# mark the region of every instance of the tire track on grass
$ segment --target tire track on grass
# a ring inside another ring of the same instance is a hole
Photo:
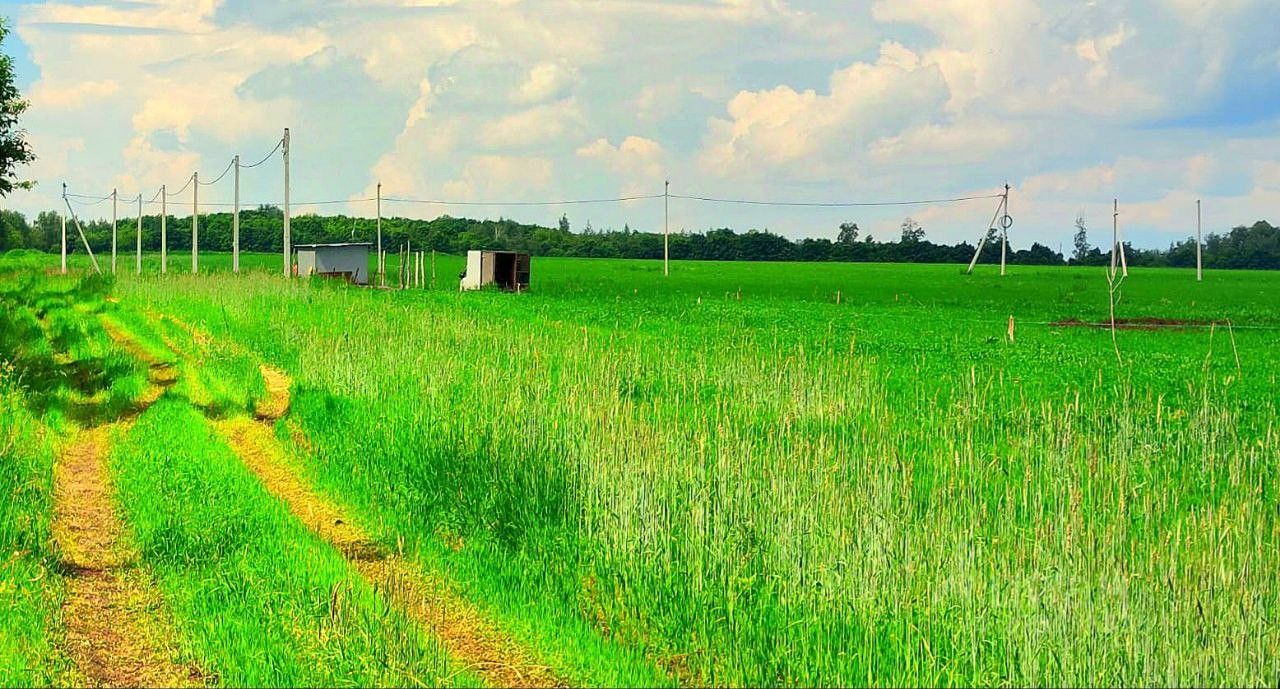
[[[446,581],[389,552],[352,521],[342,509],[316,492],[297,472],[273,432],[271,424],[289,412],[291,379],[283,371],[265,364],[258,365],[265,386],[265,397],[254,402],[253,417],[209,418],[214,428],[269,491],[283,501],[296,518],[338,550],[378,592],[439,639],[451,658],[475,672],[488,686],[511,687],[536,686],[568,686],[549,666],[535,662],[532,654],[501,631],[467,600],[456,593]],[[153,311],[146,314],[152,318],[166,320],[184,330],[197,342],[210,336],[178,317]],[[232,346],[248,353],[234,341]]]
[[[61,614],[66,632],[66,650],[81,678],[91,686],[201,686],[204,682],[198,668],[176,663],[162,601],[147,571],[137,565],[137,553],[128,548],[124,524],[115,506],[115,490],[107,460],[115,433],[129,430],[136,416],[156,401],[176,379],[172,367],[141,357],[149,366],[147,387],[130,412],[118,420],[80,431],[60,453],[54,471],[55,482],[52,533],[61,555],[67,588]],[[142,349],[124,333],[104,322],[104,329],[118,345],[135,356]]]
[[[391,602],[437,636],[450,656],[479,675],[487,685],[500,687],[567,686],[550,667],[533,661],[532,654],[514,642],[440,578],[387,551],[349,518],[339,507],[316,492],[296,473],[269,424],[277,418],[259,413],[261,423],[244,416],[211,420],[218,433],[272,493],[284,502],[297,519],[341,552],[357,571]],[[264,366],[264,381],[269,372],[275,382],[268,382],[268,401],[259,409],[288,410],[288,379],[284,373]]]

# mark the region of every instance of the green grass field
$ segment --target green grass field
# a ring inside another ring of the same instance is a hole
[[[73,276],[56,275],[57,256],[1,258],[0,470],[9,489],[0,496],[0,684],[80,683],[66,640],[67,577],[50,526],[58,451],[77,430],[122,417],[143,392],[147,364],[172,363],[179,380],[117,436],[109,462],[121,519],[171,621],[181,661],[201,668],[206,684],[503,684],[450,634],[499,629],[500,644],[569,685],[1251,685],[1280,683],[1280,393],[1280,274],[1260,272],[1134,270],[1117,293],[1116,317],[1146,324],[1115,330],[1070,324],[1108,321],[1111,303],[1102,269],[985,267],[966,277],[960,266],[676,262],[665,279],[659,262],[536,258],[529,293],[457,292],[461,257],[437,256],[435,284],[402,292],[282,278],[278,256],[245,255],[243,275],[229,273],[229,256],[208,254],[193,277],[188,257],[171,256],[171,275],[158,276],[150,255],[143,276],[85,277],[87,260],[73,255]],[[461,629],[417,624],[397,598],[257,476],[206,424],[250,414],[268,394],[261,363],[290,377],[289,413],[267,422],[303,482],[362,526],[378,547],[398,554],[470,606]]]

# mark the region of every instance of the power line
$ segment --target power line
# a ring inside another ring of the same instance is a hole
[[[234,157],[228,164],[225,169],[221,172],[219,176],[211,181],[205,182],[199,182],[200,185],[209,186],[215,184],[225,177],[226,175],[231,169],[235,162]]]
[[[966,201],[1001,198],[1003,195],[985,195],[932,199],[874,202],[806,202],[772,201],[737,199],[690,195],[671,194],[669,198],[715,203],[762,206],[797,207],[819,207],[832,208],[865,207],[906,206],[962,202]]]
[[[266,162],[270,159],[280,150],[283,145],[283,137],[277,143],[270,153],[260,160],[252,164],[242,164],[240,168],[251,168],[256,167]]]
[[[175,196],[180,194],[188,188],[196,178],[196,176],[193,172],[193,175],[187,178],[187,181],[184,186],[176,191],[172,192],[166,192],[166,195],[171,195]]]
[[[476,206],[508,206],[517,207],[575,205],[612,203],[663,198],[661,194],[655,195],[641,195],[610,198],[582,199],[551,201],[455,201],[405,198],[401,197],[382,197],[382,201],[429,205]]]

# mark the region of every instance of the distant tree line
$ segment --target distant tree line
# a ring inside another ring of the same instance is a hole
[[[740,232],[724,228],[670,235],[671,258],[704,260],[968,263],[976,247],[966,241],[952,245],[929,242],[923,228],[911,218],[903,220],[898,237],[881,242],[862,232],[854,222],[842,223],[834,237],[791,240],[763,229]],[[523,250],[539,256],[559,256],[660,259],[663,253],[662,233],[638,232],[625,225],[621,230],[597,230],[588,223],[578,232],[572,230],[569,219],[563,216],[554,228],[503,220],[476,220],[444,216],[431,220],[383,218],[384,247],[391,251],[408,241],[415,247],[457,254],[475,248]],[[1264,220],[1249,226],[1239,226],[1224,234],[1212,233],[1205,237],[1204,262],[1208,268],[1280,269],[1280,230]],[[32,223],[16,211],[0,211],[0,250],[27,248],[57,252],[62,220],[56,212],[41,212]],[[291,220],[294,244],[373,239],[375,232],[374,219],[339,216],[298,215]],[[1109,247],[1091,246],[1083,220],[1077,220],[1072,254],[1068,257],[1040,243],[1008,252],[1009,263],[1028,265],[1101,265],[1109,262]],[[283,211],[271,205],[241,212],[241,246],[243,251],[280,252]],[[1162,249],[1136,249],[1126,244],[1129,265],[1190,267],[1195,265],[1194,237]],[[232,214],[220,212],[200,217],[200,246],[206,251],[230,251],[232,239]],[[169,250],[177,252],[191,249],[191,218],[170,216],[167,220]],[[94,252],[110,250],[111,230],[109,220],[81,221]],[[159,216],[144,216],[143,250],[159,251]],[[133,251],[135,217],[119,219],[119,252]],[[1000,247],[996,230],[990,230],[980,260],[986,263],[999,262]],[[75,227],[68,223],[70,250],[82,251]]]

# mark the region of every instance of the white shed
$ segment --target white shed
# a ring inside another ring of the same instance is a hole
[[[314,275],[341,278],[355,284],[365,285],[369,284],[369,256],[371,244],[367,242],[351,242],[327,244],[305,244],[295,245],[297,256],[297,274],[305,277]]]
[[[496,285],[503,290],[520,292],[528,290],[531,270],[531,258],[529,253],[510,251],[472,250],[467,252],[467,261],[465,271],[460,277],[460,290],[477,290],[489,285]]]

